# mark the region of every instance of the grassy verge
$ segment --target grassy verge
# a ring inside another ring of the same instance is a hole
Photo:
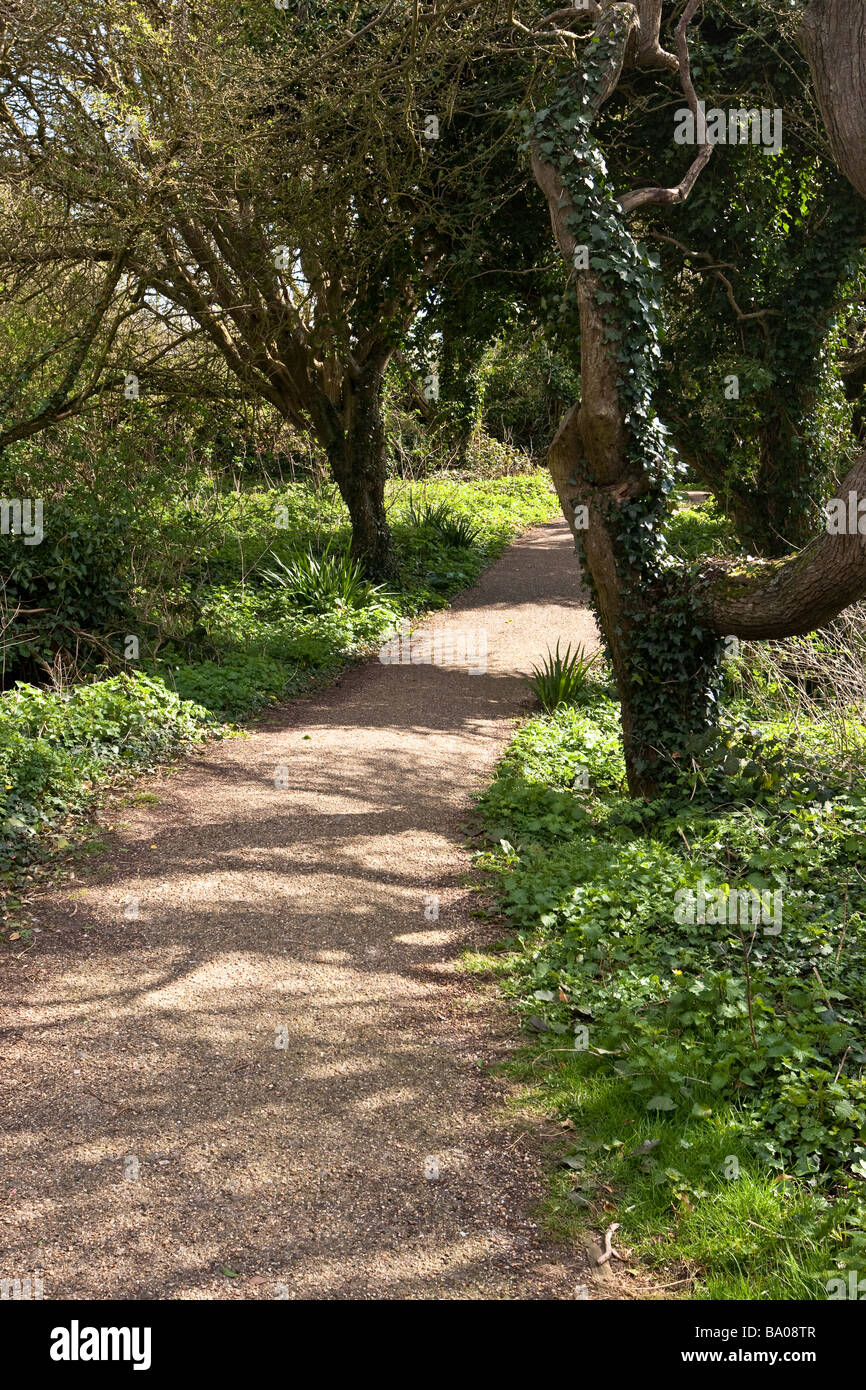
[[[520,1102],[559,1116],[568,1137],[561,1163],[552,1177],[544,1219],[563,1236],[620,1222],[617,1240],[675,1296],[720,1300],[821,1299],[850,1296],[849,1276],[866,1272],[866,821],[866,729],[837,690],[855,686],[862,658],[845,633],[802,639],[783,651],[746,644],[726,668],[727,710],[722,737],[678,793],[649,804],[630,799],[625,784],[617,704],[603,683],[586,683],[575,702],[524,724],[480,804],[487,843],[476,861],[507,930],[497,948],[466,963],[493,973],[522,1016],[528,1042],[510,1070],[526,1087]],[[730,549],[728,530],[711,505],[675,516],[669,538],[680,553]]]
[[[829,1280],[866,1269],[866,884],[861,876],[866,784],[853,785],[820,755],[821,729],[791,767],[775,762],[759,794],[747,762],[732,777],[731,797],[721,804],[694,787],[680,799],[638,804],[625,795],[615,704],[597,687],[583,704],[525,724],[480,805],[491,844],[477,860],[490,873],[509,934],[487,961],[517,1004],[533,1040],[516,1066],[532,1102],[574,1124],[574,1141],[553,1181],[547,1218],[563,1232],[620,1221],[619,1241],[666,1281],[700,1299],[826,1299]],[[732,891],[780,893],[778,918],[756,926],[727,907]],[[754,736],[780,747],[789,730],[780,722],[752,727]],[[686,919],[702,886],[706,921]]]
[[[298,692],[313,679],[330,676],[340,665],[374,649],[404,618],[445,606],[458,591],[470,586],[519,530],[557,514],[558,505],[546,475],[539,470],[529,474],[473,482],[432,481],[411,485],[397,481],[389,485],[387,502],[402,577],[399,586],[339,594],[310,592],[301,603],[296,593],[274,586],[268,578],[301,555],[344,554],[350,539],[347,515],[335,488],[290,487],[234,495],[201,506],[189,498],[167,510],[160,522],[169,575],[183,577],[159,581],[154,575],[148,588],[162,605],[160,629],[167,628],[165,609],[181,611],[206,657],[189,653],[189,643],[169,642],[147,666],[185,697],[200,702],[222,718],[240,719],[275,699]],[[446,507],[451,520],[464,523],[468,531],[419,522],[425,508]]]

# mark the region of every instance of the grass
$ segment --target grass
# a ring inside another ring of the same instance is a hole
[[[820,1295],[835,1253],[834,1243],[823,1245],[816,1230],[814,1198],[797,1186],[769,1177],[746,1153],[737,1111],[721,1109],[710,1124],[635,1117],[633,1099],[627,1086],[608,1077],[576,1076],[568,1064],[543,1087],[545,1104],[553,1103],[560,1113],[580,1116],[581,1139],[569,1146],[567,1157],[579,1167],[561,1167],[553,1176],[546,1214],[548,1227],[563,1237],[573,1236],[586,1225],[586,1212],[595,1213],[597,1226],[621,1222],[620,1242],[631,1251],[634,1262],[652,1268],[656,1286],[667,1287],[671,1295],[713,1300],[814,1299]]]
[[[719,509],[713,496],[697,506],[683,506],[668,517],[665,529],[665,537],[670,550],[681,559],[690,562],[696,562],[707,556],[733,555],[739,553],[739,546],[734,528]]]
[[[505,921],[504,938],[485,960],[527,1024],[527,1045],[510,1070],[525,1086],[521,1101],[574,1126],[546,1202],[545,1221],[563,1235],[620,1221],[619,1242],[673,1294],[702,1299],[826,1299],[828,1280],[866,1269],[866,884],[861,858],[866,817],[865,730],[860,726],[859,770],[855,778],[828,753],[819,723],[792,725],[789,713],[754,724],[752,732],[767,751],[759,776],[739,757],[724,790],[699,781],[649,806],[627,796],[615,703],[598,683],[587,688],[578,704],[529,721],[519,733],[481,804],[488,844],[476,861]],[[781,930],[733,921],[676,921],[677,904],[703,883],[726,904],[731,890],[782,893]]]
[[[159,546],[152,546],[150,568],[141,575],[140,611],[158,620],[163,631],[178,620],[196,635],[194,647],[179,638],[143,653],[146,668],[184,696],[197,700],[222,718],[240,719],[274,700],[331,676],[340,666],[375,649],[407,617],[445,606],[454,594],[470,586],[521,529],[556,515],[559,507],[546,474],[537,472],[469,483],[435,479],[420,485],[394,480],[387,488],[388,511],[401,571],[401,583],[392,590],[368,584],[346,556],[350,537],[347,514],[335,488],[296,484],[269,491],[178,499],[158,520]]]

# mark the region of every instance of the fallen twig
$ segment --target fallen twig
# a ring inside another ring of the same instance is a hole
[[[596,1263],[600,1265],[609,1261],[613,1256],[621,1260],[623,1257],[616,1251],[612,1245],[612,1236],[620,1227],[620,1223],[612,1223],[607,1229],[604,1235],[604,1249],[602,1254],[598,1258]]]

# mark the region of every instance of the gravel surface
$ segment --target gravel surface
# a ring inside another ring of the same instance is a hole
[[[424,632],[487,632],[488,668],[484,675],[437,665],[364,663],[331,688],[268,712],[249,739],[231,739],[135,785],[161,800],[126,811],[101,860],[34,909],[42,930],[33,948],[2,961],[4,1020],[0,1277],[42,1277],[45,1299],[561,1299],[629,1296],[594,1286],[581,1252],[546,1240],[532,1218],[544,1188],[545,1135],[505,1105],[507,1086],[485,1070],[520,1043],[514,1022],[495,995],[459,970],[460,954],[495,931],[472,918],[461,823],[531,699],[520,675],[558,639],[596,642],[565,525],[555,521],[526,533],[452,609],[427,621]],[[439,1179],[424,1177],[429,1159],[438,1162]]]

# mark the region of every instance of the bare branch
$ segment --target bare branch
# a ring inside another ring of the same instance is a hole
[[[711,157],[714,147],[704,140],[697,155],[680,184],[672,188],[650,187],[635,190],[620,197],[618,201],[626,214],[641,207],[651,205],[674,205],[686,201]],[[679,71],[681,85],[692,114],[697,121],[699,110],[698,98],[692,81],[688,48],[687,30],[696,12],[704,0],[690,0],[676,29],[677,56],[675,64]]]

